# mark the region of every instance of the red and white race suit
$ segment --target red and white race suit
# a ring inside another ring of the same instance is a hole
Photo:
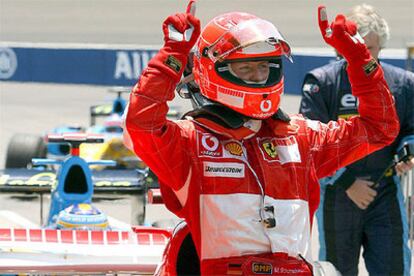
[[[246,140],[238,141],[213,133],[191,120],[170,121],[166,119],[167,102],[174,98],[174,89],[179,79],[163,72],[159,54],[149,65],[132,91],[125,121],[125,141],[135,152],[159,177],[164,199],[172,210],[187,221],[201,262],[202,274],[219,273],[214,263],[222,265],[223,261],[242,256],[249,256],[267,253],[276,258],[280,252],[295,258],[302,256],[310,262],[310,233],[313,214],[319,203],[319,192],[318,179],[328,175],[340,168],[390,143],[395,137],[399,128],[393,99],[382,76],[381,67],[371,81],[353,87],[355,96],[359,97],[360,105],[359,110],[360,116],[347,121],[342,120],[326,124],[305,119],[298,115],[291,117],[291,124],[297,128],[296,133],[275,134],[272,127],[279,122],[265,123],[255,137]],[[276,226],[268,229],[260,220],[275,216]],[[266,206],[273,206],[273,214],[262,210]]]

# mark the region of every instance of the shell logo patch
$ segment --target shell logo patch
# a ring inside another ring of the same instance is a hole
[[[242,156],[243,152],[242,146],[238,143],[234,142],[230,142],[226,144],[225,144],[224,148],[230,153],[233,155],[240,156]]]

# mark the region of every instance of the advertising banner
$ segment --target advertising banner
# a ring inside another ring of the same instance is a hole
[[[85,44],[73,46],[57,45],[48,46],[36,45],[8,45],[0,44],[0,81],[35,82],[81,84],[112,86],[133,86],[150,59],[157,53],[157,47],[116,48],[109,46],[92,47]],[[302,82],[307,71],[336,60],[333,54],[319,54],[310,52],[302,53],[298,51],[293,51],[293,64],[285,59],[283,64],[285,79],[285,93],[292,94],[300,94]],[[402,58],[385,58],[384,61],[402,68],[406,68],[406,60]]]

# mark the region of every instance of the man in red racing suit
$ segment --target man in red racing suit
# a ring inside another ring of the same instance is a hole
[[[133,89],[125,118],[124,142],[153,170],[160,180],[164,200],[173,212],[186,220],[194,241],[200,261],[202,275],[254,274],[293,275],[311,275],[310,237],[312,218],[319,202],[319,179],[392,142],[399,130],[393,99],[386,85],[381,67],[372,58],[356,32],[356,26],[340,14],[329,26],[324,6],[319,8],[319,23],[324,39],[348,60],[348,71],[354,95],[360,99],[359,116],[348,120],[331,121],[327,124],[305,119],[299,115],[287,116],[279,109],[280,96],[283,91],[283,77],[280,59],[282,55],[290,57],[290,47],[272,24],[251,14],[235,13],[220,15],[207,24],[200,36],[200,22],[190,12],[192,1],[186,12],[168,17],[164,23],[165,45],[153,58]],[[167,102],[174,98],[174,90],[182,75],[190,50],[197,41],[194,57],[194,77],[203,98],[209,100],[210,105],[200,107],[184,119],[177,121],[166,120]],[[239,62],[260,68],[269,73],[264,79],[251,81],[241,78],[232,62]],[[237,127],[222,121],[231,121],[233,115],[241,117],[242,124]]]

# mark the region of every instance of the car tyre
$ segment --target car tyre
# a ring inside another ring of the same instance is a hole
[[[41,136],[28,134],[15,134],[11,139],[8,145],[5,166],[7,168],[30,168],[32,165],[32,158],[45,158],[47,154],[47,148],[46,144],[44,140]]]

